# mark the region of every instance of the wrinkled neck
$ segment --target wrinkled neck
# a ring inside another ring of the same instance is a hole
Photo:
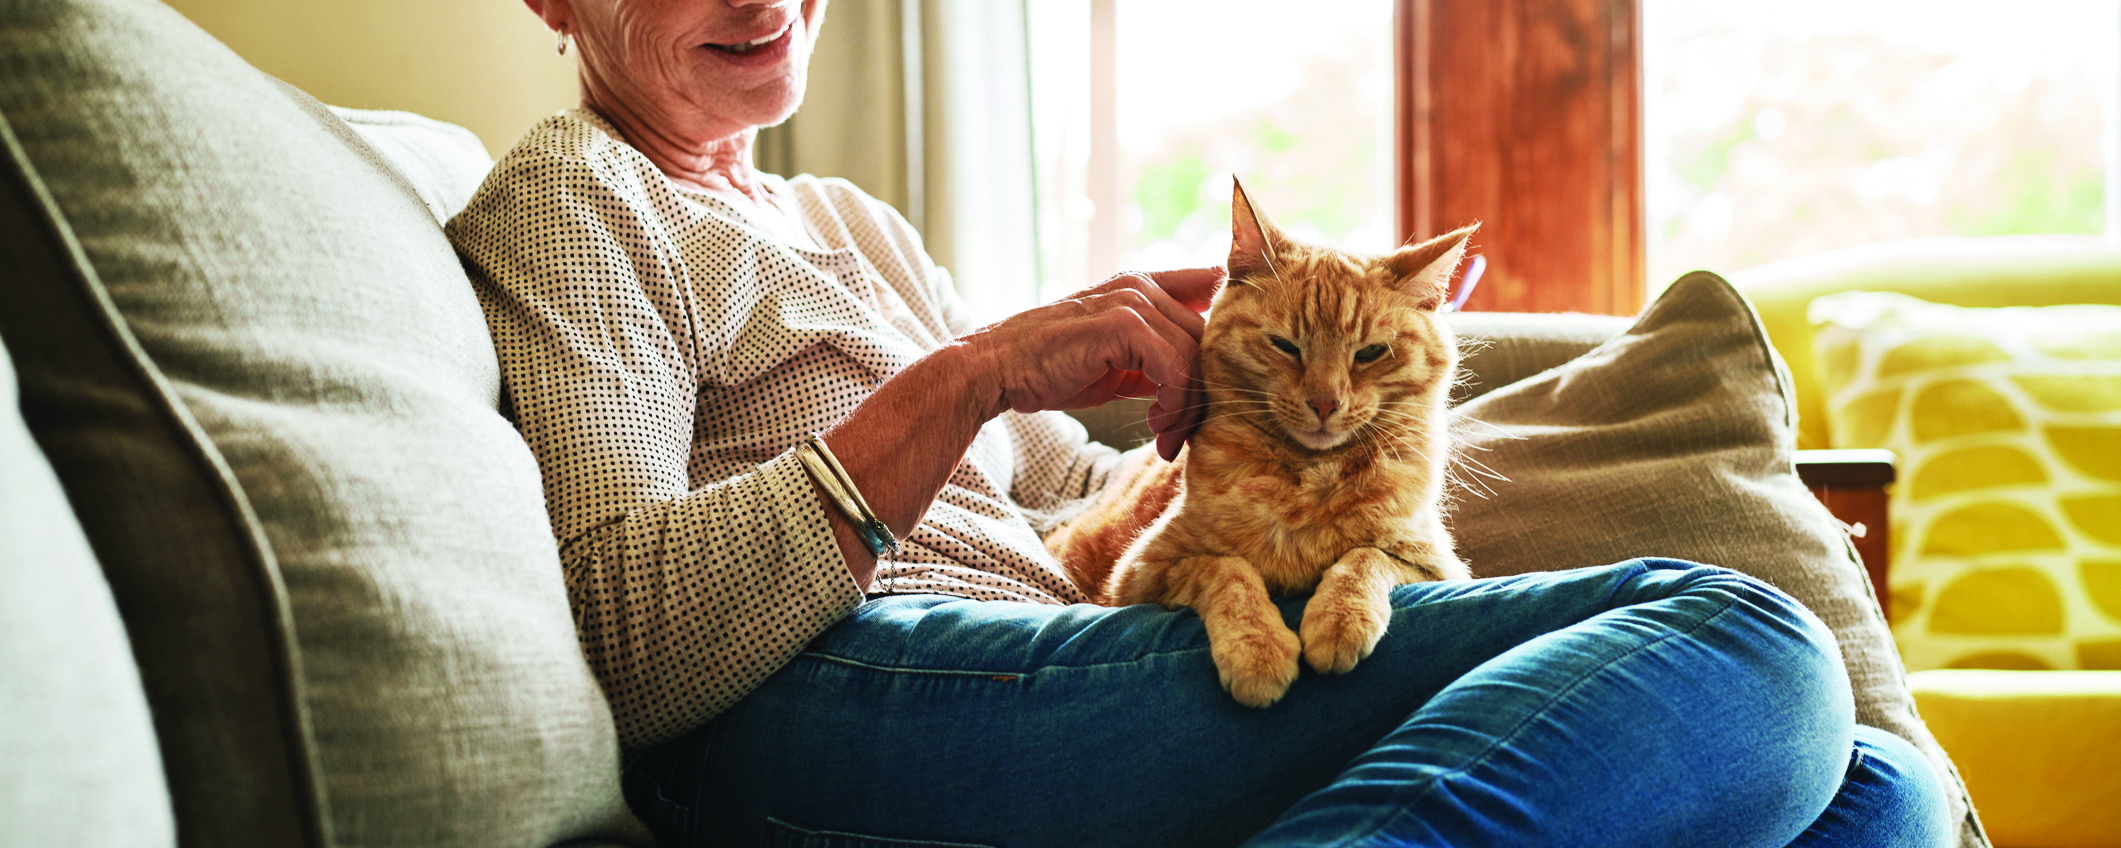
[[[752,166],[752,151],[758,128],[742,127],[727,133],[702,128],[697,131],[670,128],[666,123],[646,119],[618,99],[597,96],[598,88],[585,85],[583,105],[610,123],[627,143],[647,157],[658,169],[680,186],[762,204],[772,202],[761,174]]]

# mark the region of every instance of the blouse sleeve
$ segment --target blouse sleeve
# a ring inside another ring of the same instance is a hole
[[[555,156],[510,155],[447,229],[469,268],[492,331],[517,425],[539,462],[581,645],[610,702],[624,747],[637,748],[679,735],[730,706],[861,600],[814,490],[790,452],[748,471],[695,489],[687,473],[704,352],[683,255],[659,236],[652,208],[617,175]]]

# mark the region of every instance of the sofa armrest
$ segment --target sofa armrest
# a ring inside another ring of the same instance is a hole
[[[1838,520],[1851,526],[1856,548],[1872,584],[1880,609],[1890,615],[1889,574],[1889,514],[1887,488],[1896,478],[1896,457],[1890,450],[1868,449],[1860,450],[1796,450],[1794,463],[1801,480]]]

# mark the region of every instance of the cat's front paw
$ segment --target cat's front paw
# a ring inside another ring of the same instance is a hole
[[[1263,708],[1279,701],[1299,673],[1298,658],[1301,648],[1297,635],[1276,621],[1270,625],[1211,642],[1211,652],[1223,686],[1239,702],[1254,708]]]
[[[1322,596],[1314,598],[1307,608],[1301,626],[1304,658],[1316,671],[1328,674],[1344,674],[1372,652],[1386,630],[1389,614],[1389,604],[1364,603],[1364,599],[1349,597],[1327,598]]]

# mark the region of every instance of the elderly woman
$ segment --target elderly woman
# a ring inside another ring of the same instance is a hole
[[[893,210],[842,181],[761,174],[750,165],[754,133],[796,110],[825,0],[525,0],[579,59],[583,104],[532,127],[448,230],[476,272],[505,373],[512,415],[540,461],[580,636],[627,746],[628,801],[671,844],[1122,846],[1245,845],[1938,845],[1946,836],[1940,786],[1911,745],[1856,725],[1833,638],[1792,599],[1732,572],[1658,559],[1513,579],[1400,586],[1388,637],[1353,673],[1302,679],[1271,709],[1245,709],[1219,689],[1199,619],[1187,611],[1091,607],[1041,547],[1040,534],[1070,507],[1155,458],[1100,447],[1058,410],[1154,392],[1155,451],[1171,458],[1194,423],[1183,414],[1202,308],[1219,281],[1214,269],[1126,276],[982,329],[970,324],[949,279]]]

